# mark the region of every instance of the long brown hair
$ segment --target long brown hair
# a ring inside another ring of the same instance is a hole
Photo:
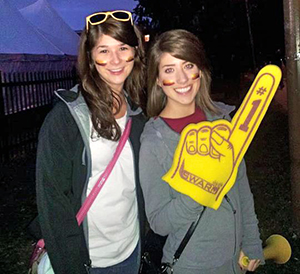
[[[185,30],[178,29],[165,32],[160,35],[149,50],[147,69],[147,77],[148,75],[147,83],[148,91],[147,114],[151,117],[159,115],[166,105],[166,96],[161,87],[157,85],[157,80],[159,72],[159,66],[162,54],[167,53],[171,54],[173,57],[187,61],[196,64],[201,72],[201,82],[199,91],[196,96],[196,106],[200,107],[203,110],[210,111],[213,113],[218,113],[218,110],[211,100],[210,95],[211,75],[209,65],[202,42],[193,34]]]
[[[119,139],[121,135],[121,129],[116,121],[112,112],[114,106],[117,112],[120,110],[121,104],[120,96],[112,90],[108,84],[101,79],[95,66],[92,56],[92,51],[101,35],[105,34],[134,48],[135,52],[134,62],[134,66],[132,71],[124,83],[124,88],[133,103],[139,106],[144,90],[145,67],[144,58],[144,51],[143,47],[142,36],[137,27],[128,22],[121,22],[109,17],[105,22],[98,25],[89,25],[88,32],[85,28],[81,34],[78,58],[78,70],[81,81],[80,89],[90,111],[93,127],[98,136],[115,141]],[[114,105],[116,101],[118,105]]]

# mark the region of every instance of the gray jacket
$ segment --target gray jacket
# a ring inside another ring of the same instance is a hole
[[[236,182],[224,199],[218,210],[207,208],[202,217],[195,231],[182,254],[174,269],[181,273],[199,273],[199,270],[205,270],[205,273],[240,273],[237,261],[241,248],[250,259],[258,258],[263,261],[262,248],[258,227],[258,223],[254,209],[254,204],[247,177],[245,161],[240,164]],[[151,118],[146,124],[141,139],[140,162],[140,179],[145,201],[146,214],[151,227],[157,234],[168,237],[163,252],[163,262],[172,262],[173,256],[189,227],[203,209],[203,207],[189,197],[176,191],[160,178],[172,167],[173,155],[181,135],[175,132],[160,118]],[[206,112],[206,116],[209,121],[228,118],[232,108],[223,104],[218,104],[224,114],[216,117]]]

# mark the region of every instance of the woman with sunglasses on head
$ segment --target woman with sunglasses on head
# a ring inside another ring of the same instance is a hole
[[[239,167],[238,175],[235,183],[217,210],[203,206],[188,196],[178,192],[162,179],[172,166],[174,153],[180,139],[180,134],[185,127],[192,123],[196,124],[202,121],[211,121],[221,119],[229,119],[229,113],[234,109],[224,104],[213,102],[210,97],[209,93],[211,78],[208,64],[202,44],[196,36],[186,30],[173,30],[161,34],[150,49],[148,59],[148,97],[147,112],[151,118],[146,124],[141,137],[140,166],[140,179],[145,201],[145,209],[150,226],[155,233],[167,237],[163,250],[162,262],[171,264],[175,274],[233,274],[242,273],[242,269],[254,271],[263,259],[262,250],[252,196],[249,186],[244,161]],[[197,217],[200,220],[182,252],[177,252],[192,223],[196,223]],[[241,262],[244,253],[251,259],[247,267],[243,266]],[[205,145],[199,145],[198,149],[204,153]],[[178,261],[172,266],[175,253]],[[171,273],[170,268],[166,268],[164,273]],[[188,172],[188,165],[183,172]]]
[[[139,139],[146,120],[139,107],[143,91],[144,74],[144,54],[141,34],[133,24],[131,13],[126,11],[97,12],[87,17],[86,26],[81,35],[78,62],[80,83],[71,90],[59,90],[55,93],[60,100],[46,118],[39,135],[37,162],[37,202],[42,235],[55,274],[138,273],[140,258],[141,236],[143,232],[143,204],[139,183],[138,166]],[[132,120],[130,134],[113,169],[89,210],[82,224],[78,226],[76,216],[84,201],[112,159],[128,119]]]

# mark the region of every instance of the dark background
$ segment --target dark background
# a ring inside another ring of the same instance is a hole
[[[213,99],[239,106],[257,71],[267,63],[281,65],[285,62],[284,49],[284,37],[283,0],[147,0],[138,0],[135,11],[137,21],[145,33],[150,33],[152,38],[163,31],[176,28],[181,28],[189,30],[197,35],[203,41],[212,66],[213,78],[212,91]],[[271,261],[267,261],[266,265],[259,268],[255,273],[282,274],[300,273],[300,240],[293,228],[290,177],[290,167],[288,133],[288,118],[287,109],[282,107],[278,102],[273,101],[258,131],[245,156],[250,184],[254,195],[256,212],[258,217],[262,241],[266,240],[271,234],[280,234],[287,238],[291,244],[293,252],[292,257],[288,263],[283,265],[276,265]],[[35,167],[36,137],[42,120],[45,114],[38,113],[39,119],[32,129],[28,122],[32,114],[27,115],[29,111],[25,111],[18,116],[24,117],[18,123],[18,133],[21,128],[33,133],[34,138],[28,138],[16,144],[9,152],[9,157],[1,159],[0,170],[0,216],[1,220],[0,241],[0,273],[9,274],[27,273],[29,257],[32,249],[31,245],[33,240],[27,232],[27,226],[36,215],[35,188]],[[285,91],[283,83],[277,93]]]
[[[138,0],[138,5],[135,10],[137,23],[154,35],[163,31],[178,28],[186,29],[194,33],[204,42],[206,50],[211,61],[213,69],[213,76],[225,78],[236,78],[242,72],[252,69],[257,70],[267,63],[271,63],[280,65],[282,59],[284,59],[284,35],[283,0],[163,0],[153,0],[149,1],[145,0]]]

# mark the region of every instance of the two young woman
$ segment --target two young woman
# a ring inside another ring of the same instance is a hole
[[[81,83],[70,91],[61,90],[56,93],[59,101],[46,118],[40,133],[37,160],[37,200],[41,230],[55,274],[114,273],[133,274],[138,272],[143,231],[143,201],[139,181],[140,177],[145,199],[147,215],[151,228],[159,234],[168,236],[164,249],[163,262],[170,262],[187,229],[201,211],[203,207],[186,196],[175,191],[160,179],[170,168],[181,131],[187,124],[224,118],[230,114],[227,107],[213,103],[209,96],[210,74],[202,45],[191,33],[181,30],[170,31],[160,36],[150,51],[148,66],[148,114],[152,117],[147,124],[142,137],[142,144],[139,160],[140,138],[145,121],[139,105],[145,77],[141,34],[132,23],[131,13],[124,11],[98,12],[87,17],[86,27],[82,34],[78,59],[78,67]],[[182,255],[174,268],[175,273],[239,273],[238,260],[243,251],[250,258],[262,259],[262,252],[252,198],[247,180],[244,162],[242,162],[236,183],[218,210],[207,209]],[[88,213],[81,227],[77,225],[76,214],[97,180],[112,158],[128,117],[132,117],[132,126],[129,138],[112,172]],[[248,269],[255,269],[260,260],[251,260]],[[140,161],[140,176],[138,166]]]
[[[141,137],[140,170],[141,185],[144,194],[146,214],[151,227],[157,234],[168,236],[163,251],[163,257],[162,262],[172,263],[174,255],[190,226],[203,211],[203,206],[193,200],[189,197],[174,190],[162,178],[172,166],[174,153],[179,141],[181,132],[188,124],[221,119],[228,119],[232,108],[223,104],[214,103],[211,99],[209,93],[211,78],[208,64],[202,43],[192,34],[184,30],[171,30],[160,35],[150,50],[148,61],[148,99],[147,112],[152,118],[147,122]],[[247,178],[245,164],[243,161],[239,167],[238,174],[235,184],[227,194],[218,210],[206,208],[191,238],[174,267],[174,274],[228,274],[241,273],[242,269],[254,271],[263,259],[262,250],[252,196]],[[248,266],[242,266],[241,259],[245,254],[251,259]]]
[[[87,17],[85,30],[82,31],[78,60],[78,69],[81,83],[70,91],[60,90],[55,93],[59,101],[46,118],[40,132],[37,157],[36,175],[37,183],[37,201],[41,230],[52,266],[55,274],[118,273],[138,274],[140,257],[141,235],[143,235],[143,201],[139,181],[138,164],[139,160],[140,136],[146,119],[139,108],[141,94],[144,90],[144,56],[141,34],[133,24],[130,11],[114,11],[112,12],[100,12]],[[129,116],[132,120],[130,136],[104,186],[98,195],[81,226],[77,224],[76,215],[83,202],[112,158]]]

